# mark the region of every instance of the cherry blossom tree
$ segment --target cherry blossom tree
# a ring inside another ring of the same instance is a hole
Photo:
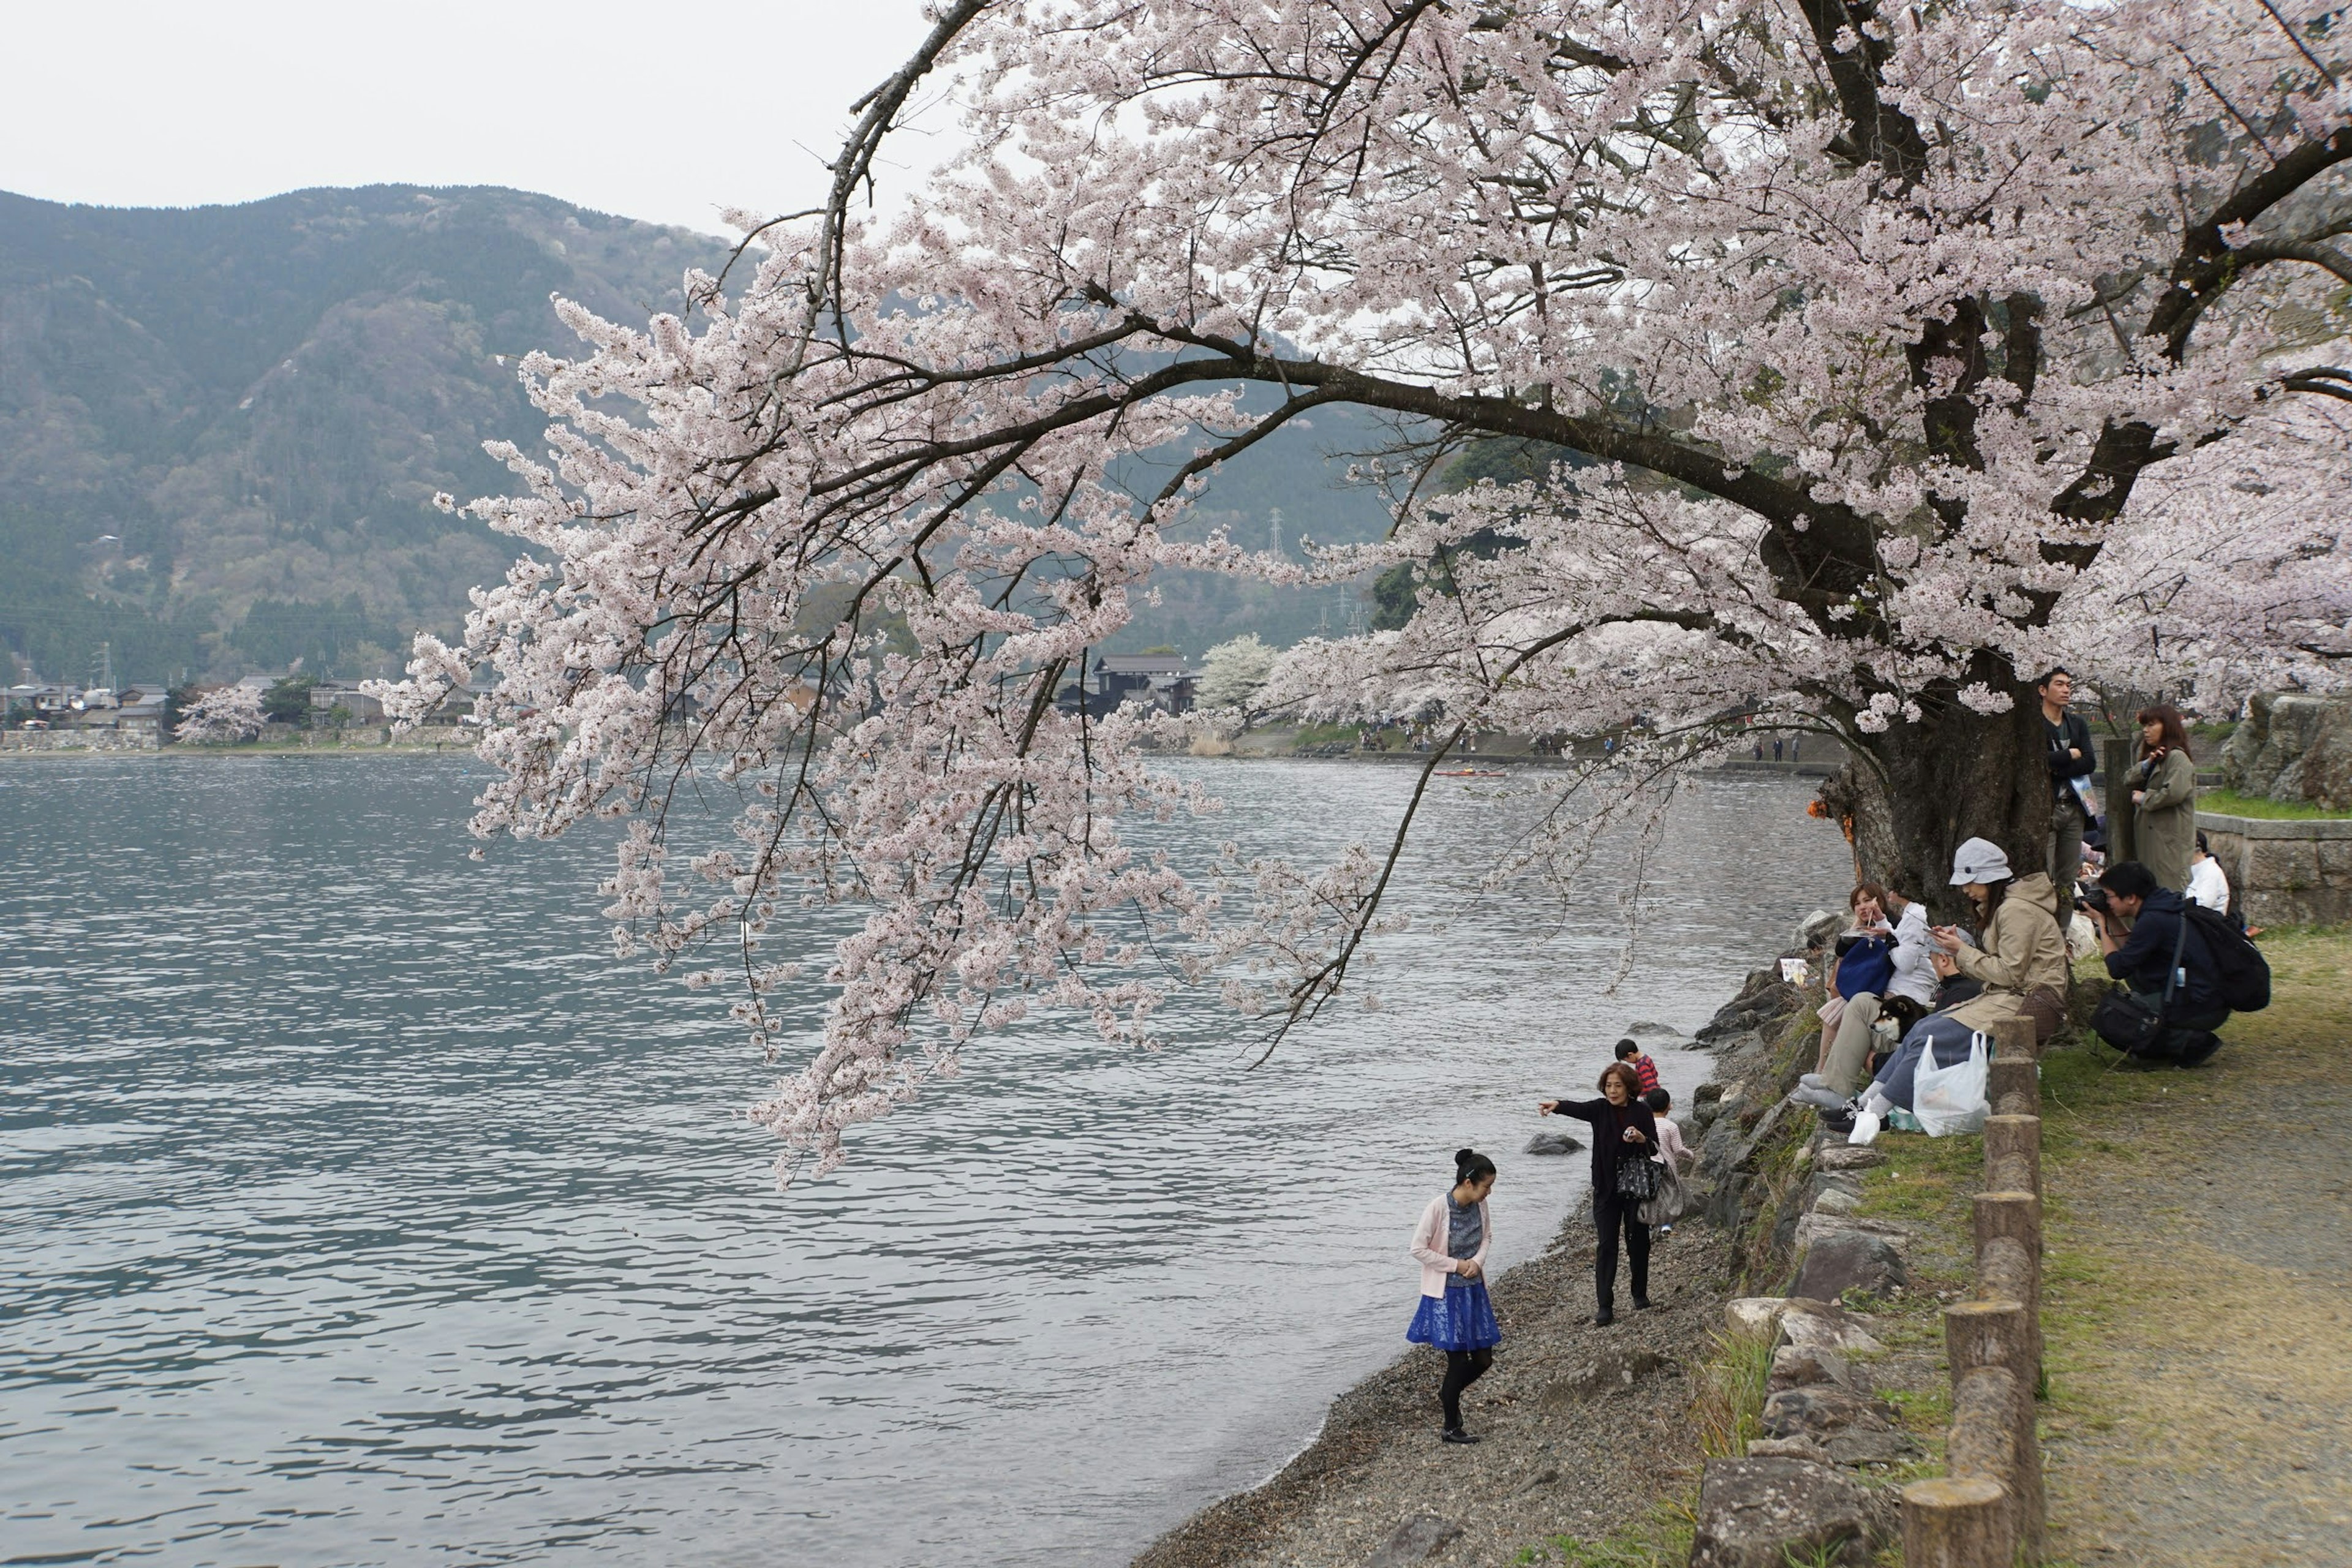
[[[1255,708],[1255,698],[1265,684],[1274,668],[1276,650],[1252,632],[1208,649],[1202,659],[1203,669],[1195,696],[1196,704],[1203,710],[1243,710]]]
[[[234,685],[217,688],[202,695],[188,706],[173,731],[173,741],[183,743],[224,744],[247,742],[262,734],[267,722],[260,692],[251,688]]]
[[[1647,810],[1750,712],[1843,739],[1864,864],[1912,889],[1937,884],[1954,842],[1980,833],[2038,863],[2050,805],[2027,679],[2046,663],[2223,693],[2284,673],[2326,680],[2345,649],[2343,334],[2352,130],[2337,16],[2311,0],[2000,0],[1910,8],[1835,0],[955,0],[906,67],[862,101],[821,210],[742,223],[747,245],[725,277],[689,276],[687,308],[637,329],[562,307],[586,352],[526,363],[530,392],[553,422],[541,454],[499,447],[526,492],[469,506],[530,552],[478,602],[460,647],[425,640],[395,700],[415,714],[481,666],[496,672],[478,832],[544,837],[594,815],[629,820],[609,908],[623,938],[669,963],[714,932],[736,936],[746,1026],[770,1040],[768,998],[803,972],[758,940],[787,900],[858,905],[866,923],[832,954],[826,1040],[757,1114],[795,1150],[837,1159],[841,1131],[949,1069],[971,1037],[1044,1005],[1084,1007],[1109,1037],[1140,1037],[1166,980],[1131,962],[1150,951],[1290,1022],[1323,1005],[1359,954],[1408,826],[1320,870],[1235,858],[1210,883],[1127,847],[1118,824],[1202,805],[1147,763],[1137,716],[1099,719],[1059,697],[1160,574],[1178,567],[1314,584],[1415,571],[1417,608],[1402,627],[1292,649],[1261,696],[1318,719],[1412,713],[1446,747],[1472,729],[1633,735],[1609,778],[1560,801],[1541,859],[1568,864],[1596,820]],[[1277,561],[1178,526],[1221,464],[1335,402],[1396,417],[1396,527],[1381,543]],[[936,88],[964,107],[966,149],[887,216],[859,205],[910,101]],[[671,866],[665,807],[689,781],[741,792],[733,844]],[[1498,437],[1568,458],[1513,485],[1433,483],[1464,443]],[[1134,492],[1138,458],[1181,457],[1164,487]]]

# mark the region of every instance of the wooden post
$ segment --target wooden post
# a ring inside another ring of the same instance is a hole
[[[2008,1568],[2013,1558],[2013,1535],[2008,1495],[1998,1483],[1985,1479],[1927,1479],[1909,1484],[1902,1491],[1904,1561],[1907,1568]]]
[[[1970,1300],[1948,1306],[1944,1311],[1948,1371],[1956,1387],[1968,1373],[1981,1367],[2000,1367],[2019,1373],[2030,1357],[2030,1327],[2022,1303],[2005,1300]]]
[[[1990,1032],[1992,1037],[1994,1058],[2032,1061],[2038,1058],[2039,1051],[2034,1026],[2030,1019],[2020,1017],[1996,1021]]]
[[[1997,1191],[2042,1192],[2040,1152],[2041,1119],[2035,1115],[2006,1113],[1996,1108],[1996,1113],[1988,1118],[1983,1130],[1987,1188]]]
[[[1988,1096],[1991,1110],[1998,1115],[2039,1115],[2040,1107],[2038,1064],[2032,1059],[1997,1056],[1989,1065]]]
[[[1951,1462],[1957,1475],[1965,1455],[1969,1464],[1987,1465],[1985,1415],[1988,1384],[1970,1385],[1970,1375],[1991,1367],[2007,1373],[2008,1415],[2000,1428],[2009,1441],[2005,1478],[2016,1500],[2016,1536],[2032,1559],[2038,1559],[2043,1536],[2045,1510],[2034,1394],[2040,1373],[2039,1319],[2017,1300],[2005,1300],[1963,1302],[1945,1309],[1948,1366],[1956,1395]],[[1960,1415],[1964,1392],[1971,1407],[1979,1412],[1964,1440]]]

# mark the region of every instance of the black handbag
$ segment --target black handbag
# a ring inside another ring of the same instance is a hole
[[[2137,1055],[2151,1045],[2163,1027],[2162,1009],[2148,1007],[2120,984],[2115,984],[2098,1004],[2091,1019],[2091,1028],[2102,1040],[2128,1055]]]
[[[2189,923],[2185,916],[2181,920],[2161,1005],[2152,1008],[2119,984],[2113,984],[2094,1013],[2090,1026],[2100,1038],[2127,1055],[2139,1055],[2150,1047],[2164,1030],[2166,1011],[2172,996],[2180,964]]]
[[[1639,1203],[1646,1202],[1656,1196],[1658,1166],[1643,1152],[1622,1153],[1617,1163],[1613,1184],[1615,1194],[1620,1198]]]

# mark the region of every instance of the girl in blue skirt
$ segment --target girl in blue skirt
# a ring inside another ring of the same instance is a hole
[[[1465,1445],[1479,1441],[1462,1427],[1460,1394],[1489,1368],[1501,1335],[1483,1277],[1489,1239],[1486,1200],[1495,1183],[1496,1168],[1488,1157],[1465,1147],[1455,1154],[1455,1182],[1450,1192],[1431,1201],[1414,1232],[1410,1252],[1422,1268],[1422,1297],[1406,1337],[1445,1352],[1448,1369],[1439,1389],[1444,1422],[1442,1441]]]

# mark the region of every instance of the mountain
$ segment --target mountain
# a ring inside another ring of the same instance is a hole
[[[309,661],[368,672],[396,660],[416,626],[455,628],[469,585],[496,578],[512,553],[502,541],[428,505],[436,489],[466,496],[507,489],[511,479],[479,451],[485,437],[531,438],[543,425],[516,384],[513,356],[571,342],[548,301],[558,291],[615,318],[639,321],[676,298],[684,270],[724,256],[719,241],[500,188],[307,190],[237,206],[125,210],[67,205],[0,194],[0,637],[47,677],[78,677],[103,642],[118,672],[143,676]]]
[[[236,206],[130,210],[62,205],[0,193],[0,644],[48,679],[84,677],[104,647],[119,677],[150,679],[287,666],[358,675],[396,669],[415,629],[455,631],[472,586],[499,577],[513,544],[428,504],[439,489],[463,497],[508,490],[513,480],[479,450],[488,437],[530,446],[545,423],[520,393],[512,362],[533,348],[572,349],[548,300],[558,293],[625,322],[675,307],[683,272],[724,259],[721,241],[509,189],[387,186],[302,191]],[[1213,484],[1202,511],[1250,544],[1373,538],[1388,522],[1377,495],[1339,484],[1340,454],[1378,448],[1386,433],[1366,416],[1328,409],[1247,453]],[[1123,647],[1173,642],[1190,653],[1248,629],[1279,642],[1361,612],[1350,595],[1321,598],[1186,574],[1117,642]]]

